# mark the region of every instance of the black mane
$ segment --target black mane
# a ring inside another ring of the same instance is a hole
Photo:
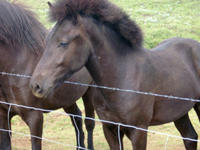
[[[116,32],[120,34],[120,36],[124,38],[133,48],[137,48],[142,46],[143,40],[143,36],[141,30],[135,22],[131,20],[127,14],[120,9],[120,8],[106,0],[57,0],[52,6],[50,10],[50,17],[52,21],[59,21],[63,20],[73,14],[74,15],[78,15],[76,14],[83,16],[92,17],[103,23],[110,24],[110,25]]]
[[[23,6],[18,4],[12,3],[10,3],[5,0],[0,0],[0,42],[9,46],[16,49],[16,48],[27,47],[27,49],[31,50],[37,53],[44,50],[44,42],[46,34],[46,30],[41,24],[35,17],[33,13]]]

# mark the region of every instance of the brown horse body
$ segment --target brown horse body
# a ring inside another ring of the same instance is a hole
[[[160,94],[191,98],[197,99],[200,98],[200,43],[191,39],[175,38],[167,40],[151,51],[145,50],[142,45],[142,35],[139,27],[123,12],[116,6],[105,0],[72,0],[61,0],[52,5],[50,3],[51,15],[52,20],[58,22],[49,35],[47,42],[46,49],[32,76],[31,83],[35,92],[42,91],[39,95],[44,96],[55,88],[59,84],[63,82],[63,77],[68,77],[75,72],[86,66],[96,84],[111,87],[115,87],[123,89],[130,89]],[[197,139],[197,135],[191,124],[187,113],[193,106],[200,117],[199,104],[191,101],[184,101],[134,93],[128,93],[103,89],[99,89],[95,95],[95,99],[94,103],[96,111],[101,119],[124,123],[146,129],[151,125],[158,125],[174,121],[177,128],[183,137],[188,137]],[[120,127],[121,140],[125,134],[131,140],[134,150],[146,150],[147,133],[143,131],[131,128],[126,128]],[[117,127],[113,125],[103,124],[104,133],[111,150],[115,150],[120,149],[118,140]],[[187,150],[197,150],[197,142],[184,141]],[[53,78],[49,79],[46,77],[54,72],[58,73]],[[37,91],[35,85],[39,85]]]
[[[35,18],[32,13],[18,5],[9,3],[5,1],[0,1],[0,57],[1,55],[0,64],[0,70],[9,73],[11,72],[20,74],[31,75],[43,52],[44,48],[44,42],[46,34],[46,30]],[[87,95],[88,88],[74,85],[64,85],[52,96],[47,100],[34,97],[29,86],[29,79],[7,76],[0,76],[0,101],[34,107],[54,110],[59,108],[63,108],[65,112],[78,115],[82,115],[75,102],[83,95],[84,104],[86,109],[86,115],[89,117],[94,117],[94,110],[90,99]],[[31,134],[42,138],[43,118],[43,112],[12,106],[11,108],[9,122],[13,116],[18,115],[26,122],[30,129]],[[0,129],[11,129],[8,126],[8,113],[9,105],[0,104]],[[82,69],[72,77],[69,81],[73,81],[87,83],[91,83],[91,78],[86,69]],[[10,150],[11,148],[9,133],[3,132],[0,131],[0,150]],[[74,117],[80,133],[78,137],[78,132],[75,127],[76,132],[77,144],[79,139],[80,145],[78,146],[84,147],[84,134],[82,128],[82,119]],[[86,127],[88,131],[88,140],[89,148],[93,150],[92,135],[94,126],[94,122],[86,120]],[[31,137],[32,145],[32,150],[41,150],[41,140]],[[73,125],[76,123],[72,121]]]

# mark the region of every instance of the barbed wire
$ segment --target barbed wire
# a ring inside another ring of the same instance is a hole
[[[131,128],[139,130],[146,132],[150,132],[150,133],[162,135],[167,136],[174,138],[185,140],[196,142],[200,142],[200,140],[199,140],[188,138],[178,136],[165,133],[153,130],[151,130],[135,126],[131,125],[124,124],[119,122],[110,121],[106,120],[98,119],[87,117],[82,116],[78,115],[71,114],[69,113],[57,112],[53,110],[45,109],[34,107],[23,105],[21,105],[13,103],[6,102],[1,100],[0,103],[1,104],[3,104],[7,105],[14,106],[22,108],[29,109],[37,111],[48,112],[52,112],[58,114],[60,114],[68,116],[75,117],[88,120],[92,120],[92,121],[105,123],[112,124],[118,126],[124,127]]]
[[[122,92],[134,93],[142,95],[147,95],[152,96],[165,98],[170,99],[181,100],[185,101],[200,102],[200,100],[198,99],[189,98],[174,96],[170,95],[160,94],[149,92],[135,90],[129,89],[124,89],[112,87],[103,86],[92,84],[88,84],[77,82],[68,81],[64,81],[65,84],[69,84],[82,86],[89,87],[105,89],[110,90]],[[31,77],[30,75],[26,75],[14,73],[0,72],[0,75],[5,75],[9,76],[18,77],[26,78],[30,79]]]
[[[77,131],[78,132],[78,136],[77,140],[80,136],[80,132],[75,121],[75,117],[83,119],[92,120],[92,121],[105,123],[112,124],[118,126],[118,136],[119,146],[120,150],[122,149],[122,143],[120,133],[120,127],[132,128],[138,130],[150,133],[166,136],[166,141],[164,146],[165,150],[167,149],[168,139],[171,138],[181,139],[184,140],[196,142],[200,142],[200,140],[184,137],[179,136],[161,132],[153,130],[143,128],[131,125],[123,124],[123,123],[105,120],[92,118],[88,117],[84,117],[79,115],[69,114],[71,113],[55,112],[54,110],[38,108],[29,106],[12,103],[6,102],[2,100],[0,100],[0,104],[2,104],[9,105],[8,118],[9,121],[9,112],[12,106],[28,109],[31,109],[36,111],[49,112],[53,112],[59,114],[66,115],[72,117]],[[71,84],[75,85],[91,87],[117,91],[125,92],[129,92],[139,94],[154,96],[162,97],[170,99],[184,100],[187,101],[200,102],[200,100],[196,99],[180,97],[166,95],[156,94],[155,93],[139,91],[127,89],[114,88],[112,87],[100,86],[92,84],[86,84],[77,82],[65,81],[63,82],[66,84]],[[0,75],[5,76],[9,76],[23,78],[29,79],[32,77],[29,75],[25,75],[21,74],[4,72],[0,72]],[[51,140],[45,138],[39,137],[33,135],[29,135],[29,136],[50,142],[58,144],[61,144],[66,146],[70,146],[69,144],[66,144]],[[80,141],[78,140],[78,146],[73,146],[71,145],[71,147],[75,147],[81,149],[82,149],[86,150],[80,146]],[[9,129],[10,130],[0,129],[0,131],[5,131],[11,133],[15,133]],[[26,136],[28,136],[27,135],[23,133],[19,133]]]

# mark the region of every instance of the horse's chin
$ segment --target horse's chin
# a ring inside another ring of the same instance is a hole
[[[32,92],[34,96],[40,99],[44,98],[44,95],[42,94],[37,93],[33,92]]]

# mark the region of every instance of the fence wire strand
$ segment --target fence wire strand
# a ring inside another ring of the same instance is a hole
[[[122,92],[133,93],[144,95],[147,95],[152,96],[165,98],[170,99],[179,100],[195,102],[200,102],[200,100],[198,99],[188,98],[175,96],[169,95],[160,94],[149,92],[135,90],[129,89],[124,89],[113,87],[102,86],[93,84],[88,84],[77,82],[68,81],[64,81],[65,84],[69,84],[82,86],[89,87],[104,89],[116,91]],[[18,77],[26,78],[30,79],[31,77],[30,75],[26,75],[11,73],[4,72],[0,72],[0,75],[5,75],[9,76]]]
[[[8,129],[11,130],[10,119],[10,115],[11,107],[13,106],[9,105],[8,112],[7,117],[8,115],[7,119],[8,117]],[[11,132],[9,132],[9,136],[11,140]]]
[[[135,129],[140,130],[142,131],[160,135],[167,136],[174,138],[185,140],[196,142],[200,142],[200,140],[193,139],[189,138],[182,137],[180,136],[172,135],[165,133],[153,130],[146,129],[131,125],[129,125],[117,122],[105,120],[91,118],[89,117],[84,117],[79,115],[69,114],[71,113],[57,112],[53,110],[45,109],[44,109],[33,107],[23,105],[13,104],[15,103],[10,103],[2,101],[0,101],[0,104],[2,104],[14,106],[27,109],[31,109],[37,111],[48,112],[52,112],[57,114],[61,114],[67,116],[75,117],[83,119],[91,120],[96,122],[100,122],[110,124],[117,125],[115,126],[121,125],[119,126]]]
[[[65,146],[66,147],[77,148],[83,150],[89,150],[89,149],[78,146],[74,146],[69,144],[65,144],[60,142],[54,141],[56,140],[52,140],[45,138],[29,134],[26,134],[21,132],[11,131],[13,130],[0,129],[0,131],[5,132],[11,133],[24,136],[27,137],[31,137],[42,140],[47,142],[56,144]]]
[[[169,140],[169,136],[167,136],[165,144],[164,150],[167,150],[167,145]]]
[[[118,126],[118,137],[119,145],[119,149],[122,150],[122,145],[120,132],[120,123]]]
[[[78,135],[77,140],[78,146],[80,147],[81,146],[80,141],[80,132],[78,127],[74,116],[72,117],[74,124],[74,125]]]

